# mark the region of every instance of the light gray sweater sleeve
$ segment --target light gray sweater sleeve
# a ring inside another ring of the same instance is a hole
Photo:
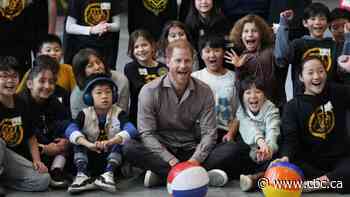
[[[265,140],[266,142],[272,150],[274,154],[275,153],[278,151],[278,145],[277,140],[278,142],[278,137],[280,134],[280,125],[281,121],[280,118],[279,109],[271,103],[270,108],[266,114],[265,117],[266,128],[265,132]]]
[[[155,101],[154,97],[157,96],[151,88],[147,88],[147,83],[141,90],[139,94],[138,105],[138,115],[137,117],[138,129],[141,136],[141,139],[145,147],[149,149],[152,152],[160,156],[164,161],[168,163],[172,159],[176,157],[170,153],[159,141],[154,135],[157,130],[157,123],[156,118],[157,114],[156,105],[159,105]]]
[[[279,67],[288,67],[292,60],[294,55],[289,42],[289,33],[288,24],[287,20],[283,17],[281,17],[280,20],[279,27],[277,31],[274,53],[276,64]]]
[[[198,144],[194,153],[191,158],[196,160],[201,163],[205,160],[210,153],[214,147],[216,142],[217,136],[217,126],[215,108],[215,102],[213,94],[209,88],[208,86],[208,94],[205,101],[200,114],[199,121],[200,121],[201,137],[200,143]]]

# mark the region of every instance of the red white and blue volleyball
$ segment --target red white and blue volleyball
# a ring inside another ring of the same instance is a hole
[[[202,167],[196,164],[189,162],[181,162],[173,167],[170,171],[167,178],[167,187],[168,193],[175,197],[202,197],[206,196],[208,189],[209,177],[207,171]]]

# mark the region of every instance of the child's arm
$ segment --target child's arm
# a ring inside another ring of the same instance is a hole
[[[229,121],[229,126],[228,126],[229,128],[228,133],[223,136],[223,140],[224,142],[233,141],[237,134],[239,125],[239,121],[236,119]]]
[[[42,163],[39,152],[37,139],[34,134],[33,136],[30,137],[28,143],[29,143],[29,147],[31,151],[32,160],[33,160],[34,169],[39,171],[39,173],[44,173],[48,172],[48,170],[44,163]]]
[[[118,133],[112,138],[104,142],[103,142],[106,146],[110,146],[114,144],[121,144],[127,141],[127,140],[136,138],[139,134],[137,130],[131,122],[129,122],[127,114],[125,112],[121,112],[118,117],[118,120],[119,118],[121,124],[120,127],[121,131]]]
[[[344,34],[345,40],[343,46],[342,55],[338,57],[338,64],[342,70],[344,70],[349,73],[350,73],[350,23],[346,23],[344,26],[345,36]]]
[[[293,19],[294,14],[292,10],[287,10],[283,12],[281,12],[280,17],[279,27],[277,31],[276,38],[275,46],[274,50],[274,54],[277,66],[282,67],[287,67],[293,58],[294,55],[289,42],[289,31],[288,22]]]

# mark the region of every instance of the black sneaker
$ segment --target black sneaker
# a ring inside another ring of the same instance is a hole
[[[92,190],[96,189],[96,187],[92,179],[88,176],[82,173],[76,176],[73,182],[69,188],[68,186],[68,192],[72,194],[77,193],[79,193],[83,191]]]
[[[50,172],[51,177],[50,186],[54,188],[67,188],[68,186],[68,181],[64,173],[61,169],[56,168],[51,171]]]
[[[5,190],[0,184],[0,197],[5,197],[6,195]]]

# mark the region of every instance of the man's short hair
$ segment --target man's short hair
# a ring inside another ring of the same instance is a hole
[[[176,48],[187,49],[191,52],[191,56],[193,56],[194,52],[194,50],[192,46],[188,41],[184,40],[175,40],[177,41],[170,42],[166,49],[166,58],[172,57],[170,56],[173,54],[173,50]]]

